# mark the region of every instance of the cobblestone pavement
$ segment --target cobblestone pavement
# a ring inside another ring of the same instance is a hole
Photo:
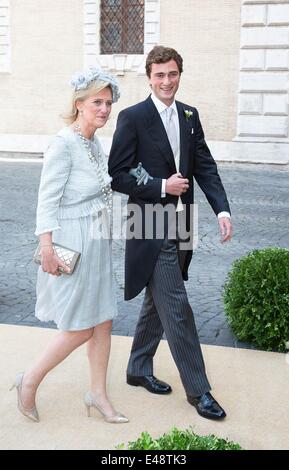
[[[219,165],[219,171],[229,198],[233,215],[234,237],[230,243],[221,246],[216,219],[201,190],[196,190],[196,200],[199,205],[199,243],[190,267],[190,278],[186,285],[188,296],[194,311],[198,331],[201,342],[207,344],[241,347],[251,347],[236,340],[227,325],[221,298],[224,281],[233,261],[253,249],[271,246],[289,247],[288,216],[289,212],[288,183],[289,171],[274,167],[229,165]],[[35,214],[37,195],[41,166],[40,162],[0,162],[0,240],[1,244],[0,257],[0,323],[49,327],[54,327],[53,323],[42,323],[34,318],[36,266],[31,259],[37,240],[34,234]],[[113,245],[115,278],[116,278],[119,315],[114,321],[113,334],[133,336],[143,297],[143,293],[128,303],[123,301],[124,273],[124,246],[122,241],[114,241]]]

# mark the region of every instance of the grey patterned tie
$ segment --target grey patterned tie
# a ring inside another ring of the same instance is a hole
[[[178,145],[177,132],[175,124],[173,118],[174,109],[172,108],[166,108],[166,130],[169,141],[175,158],[178,152]]]

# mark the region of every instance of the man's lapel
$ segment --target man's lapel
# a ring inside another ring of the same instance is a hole
[[[176,169],[174,156],[161,118],[153,102],[149,96],[145,102],[146,106],[146,111],[145,122],[151,138],[156,143],[165,159],[167,160],[173,173],[176,173]]]
[[[189,149],[190,139],[191,135],[187,120],[186,120],[182,103],[176,101],[177,108],[178,112],[180,131],[180,167],[179,172],[184,176],[186,176],[188,168],[189,162]]]

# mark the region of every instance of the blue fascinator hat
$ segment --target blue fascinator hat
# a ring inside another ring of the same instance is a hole
[[[120,92],[118,83],[115,77],[107,72],[104,71],[98,67],[90,66],[87,70],[74,74],[69,84],[73,87],[74,91],[84,90],[94,81],[98,82],[98,81],[106,83],[111,87],[112,93],[112,99],[113,103],[117,102],[120,96]]]

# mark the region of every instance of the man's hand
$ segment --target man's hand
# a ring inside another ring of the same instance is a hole
[[[178,196],[186,192],[189,187],[189,180],[185,178],[182,177],[181,173],[176,173],[166,180],[166,193],[171,195]]]
[[[226,217],[220,217],[218,220],[222,237],[221,239],[221,243],[224,243],[232,238],[233,233],[233,229],[230,218]]]

